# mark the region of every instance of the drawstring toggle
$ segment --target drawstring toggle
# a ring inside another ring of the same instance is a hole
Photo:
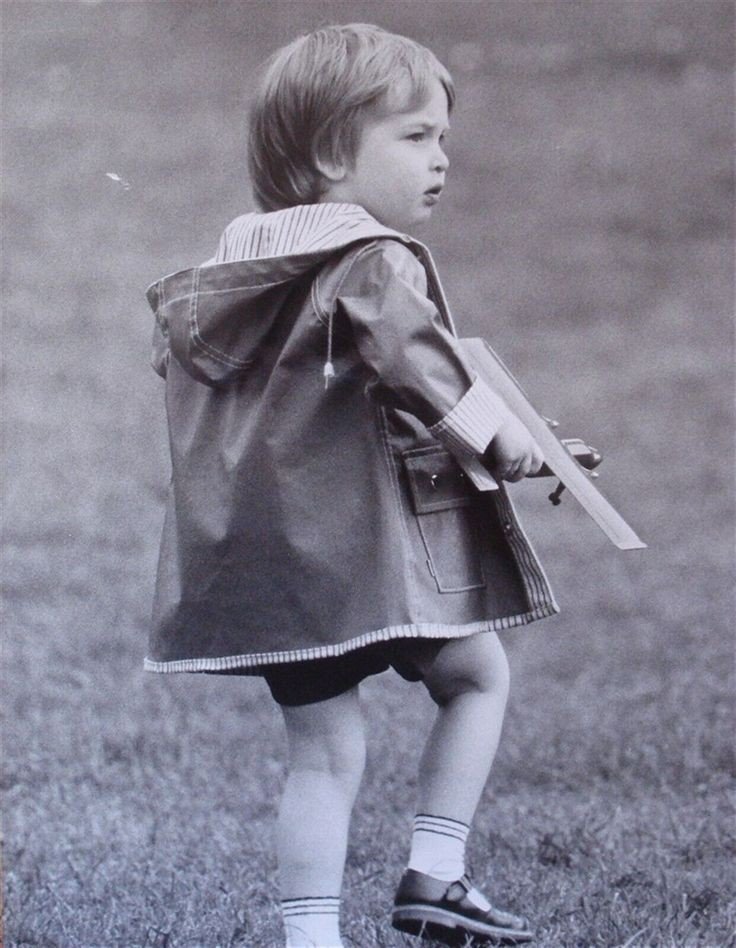
[[[328,388],[330,379],[334,378],[335,374],[334,366],[332,362],[328,360],[324,365],[323,371],[323,375],[325,380],[325,389]]]

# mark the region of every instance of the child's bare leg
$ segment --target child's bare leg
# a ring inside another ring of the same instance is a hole
[[[350,815],[362,776],[365,759],[365,741],[357,687],[342,695],[322,702],[296,707],[282,707],[288,738],[290,767],[279,813],[277,843],[281,894],[289,945],[340,945],[337,923],[337,911],[346,854]]]
[[[493,761],[499,741],[509,685],[509,669],[504,651],[496,633],[481,633],[448,642],[441,650],[425,678],[425,684],[438,707],[437,716],[426,745],[419,767],[417,813],[409,866],[447,880],[459,878],[464,872],[465,840]]]
[[[497,748],[508,691],[508,665],[501,645],[494,633],[483,633],[450,642],[443,646],[424,680],[439,709],[421,761],[419,779],[419,811],[415,820],[408,871],[404,873],[395,897],[393,925],[403,931],[418,935],[429,925],[440,940],[447,936],[454,945],[461,938],[474,941],[476,934],[486,940],[521,943],[533,938],[526,919],[494,906],[469,882],[465,874],[465,841]]]
[[[509,669],[505,653],[496,633],[482,633],[448,642],[442,649],[425,679],[425,684],[438,707],[437,716],[426,745],[419,769],[419,812],[437,813],[467,823],[471,822],[486,782],[498,746],[509,688]]]

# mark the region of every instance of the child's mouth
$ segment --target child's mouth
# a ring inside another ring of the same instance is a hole
[[[429,204],[434,204],[438,201],[440,196],[443,189],[441,185],[439,185],[425,191],[424,196]]]

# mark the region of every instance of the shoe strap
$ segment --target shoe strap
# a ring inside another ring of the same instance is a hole
[[[474,887],[469,877],[465,873],[462,877],[451,883],[445,893],[445,897],[448,901],[461,902]]]

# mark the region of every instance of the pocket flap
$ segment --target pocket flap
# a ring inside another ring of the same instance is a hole
[[[410,487],[415,514],[419,515],[457,507],[470,506],[473,502],[473,489],[466,475],[451,454],[441,446],[430,446],[404,452],[402,456]]]

